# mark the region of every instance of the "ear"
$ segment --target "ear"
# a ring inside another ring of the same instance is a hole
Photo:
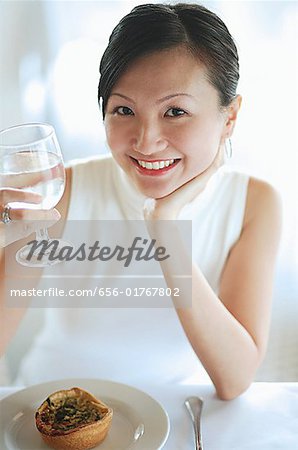
[[[238,94],[225,109],[225,119],[222,136],[222,140],[224,141],[232,136],[233,132],[236,122],[238,113],[240,109],[242,101],[242,97]]]

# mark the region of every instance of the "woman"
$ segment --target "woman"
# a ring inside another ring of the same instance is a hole
[[[108,145],[113,156],[84,161],[68,167],[66,192],[57,208],[62,218],[54,232],[61,232],[66,220],[91,219],[142,219],[154,223],[160,220],[191,219],[193,226],[192,306],[187,308],[166,309],[88,310],[48,310],[46,324],[34,347],[23,363],[20,373],[20,381],[29,383],[59,376],[54,368],[66,366],[63,373],[78,376],[97,376],[131,382],[147,377],[156,381],[183,380],[199,372],[199,360],[210,377],[220,398],[233,399],[250,385],[264,356],[268,337],[273,271],[280,233],[280,208],[278,196],[272,187],[265,182],[222,168],[226,144],[232,135],[242,100],[237,93],[239,70],[237,49],[229,32],[220,18],[202,6],[194,4],[152,4],[135,7],[114,29],[100,64],[99,100],[101,104]],[[57,211],[37,212],[10,209],[11,226],[21,218],[57,220]],[[7,331],[3,346],[8,342],[22,316],[22,311],[3,310],[4,326]],[[3,212],[7,203],[21,193],[4,191],[1,202]],[[171,284],[170,268],[165,267],[166,283]],[[32,371],[37,364],[42,367],[34,377]],[[139,354],[147,356],[139,363]],[[147,198],[154,199],[148,208]]]

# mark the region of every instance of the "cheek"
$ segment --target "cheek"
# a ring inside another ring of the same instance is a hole
[[[111,149],[115,146],[115,134],[113,131],[113,127],[108,123],[110,122],[105,122],[105,129],[106,139],[108,144]]]
[[[211,131],[202,133],[196,131],[188,142],[188,147],[184,147],[190,149],[187,153],[189,166],[190,170],[193,175],[197,175],[201,173],[207,169],[212,163],[215,158],[219,148],[219,139],[214,134],[214,130],[212,133]]]
[[[105,128],[106,140],[109,147],[114,157],[117,159],[121,154],[122,147],[124,142],[119,133],[119,128],[117,131],[116,128],[118,128],[114,126],[108,122],[106,123],[105,124]]]
[[[196,169],[198,173],[200,173],[206,170],[212,163],[215,158],[216,155],[218,150],[218,147],[213,145],[207,148],[201,149],[201,151],[198,151],[198,155],[196,159],[197,164],[196,165]]]

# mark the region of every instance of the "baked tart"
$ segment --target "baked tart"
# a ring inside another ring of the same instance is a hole
[[[74,387],[68,390],[62,390],[51,394],[41,405],[38,409],[35,415],[36,426],[44,441],[51,447],[58,450],[85,450],[93,448],[104,440],[110,428],[113,414],[113,410],[100,401],[88,392],[77,387]]]

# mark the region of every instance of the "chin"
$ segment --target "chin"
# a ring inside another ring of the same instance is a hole
[[[137,189],[145,196],[150,198],[159,199],[163,198],[169,195],[176,190],[180,186],[175,187],[171,186],[167,187],[160,188],[162,187],[146,186],[137,184]]]

